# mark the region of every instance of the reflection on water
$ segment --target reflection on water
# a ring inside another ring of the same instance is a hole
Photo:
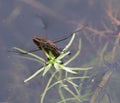
[[[41,65],[34,62],[30,62],[13,56],[13,54],[9,53],[8,50],[15,46],[23,49],[28,50],[35,47],[32,41],[32,37],[37,34],[40,34],[45,37],[45,32],[43,28],[40,20],[34,15],[38,14],[43,17],[47,24],[47,29],[48,37],[51,41],[58,37],[63,36],[65,34],[74,31],[82,26],[87,24],[87,27],[78,35],[82,40],[82,48],[80,56],[76,59],[77,60],[69,65],[74,66],[80,66],[84,64],[87,65],[92,65],[95,69],[90,71],[90,79],[84,81],[83,86],[89,89],[92,88],[90,91],[95,91],[102,79],[105,75],[107,71],[112,70],[114,67],[117,68],[119,67],[119,61],[115,62],[119,59],[119,39],[120,35],[119,30],[120,25],[119,0],[106,0],[102,1],[98,0],[91,0],[87,1],[83,0],[54,0],[53,2],[40,0],[16,0],[18,1],[13,0],[9,1],[1,0],[0,3],[0,8],[1,13],[0,20],[0,48],[1,46],[0,55],[0,92],[0,103],[22,103],[20,102],[27,103],[39,103],[40,95],[44,88],[44,82],[43,85],[39,79],[39,76],[27,84],[24,84],[23,81],[38,69]],[[119,91],[120,85],[119,74],[120,70],[117,69],[113,71],[108,83],[104,87],[106,91],[109,91],[113,103],[119,103],[120,89]],[[53,99],[56,94],[54,90],[54,93],[50,92],[50,98],[48,95],[46,102],[53,103]],[[73,46],[71,49],[71,54],[72,56],[77,49],[77,42],[74,42]],[[106,69],[100,69],[96,68],[97,66],[102,68],[105,67],[103,56],[109,62],[105,64],[109,67]],[[61,49],[65,45],[66,41],[58,43],[58,45]],[[90,87],[85,86],[87,82]],[[84,89],[80,92],[85,93]],[[42,56],[41,52],[37,54]],[[46,78],[44,81],[46,84]]]

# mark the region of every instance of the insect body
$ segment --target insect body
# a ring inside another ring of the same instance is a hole
[[[41,35],[35,35],[33,38],[34,43],[35,43],[40,50],[43,50],[44,49],[48,54],[50,50],[56,58],[57,57],[60,55],[60,49],[54,44],[57,42],[59,42],[68,38],[74,34],[72,33],[80,32],[81,30],[82,29],[86,26],[84,26],[78,30],[74,32],[70,33],[71,34],[67,36],[63,39],[59,40],[57,40],[53,42],[45,38],[40,36]]]
[[[56,58],[57,57],[60,55],[60,51],[58,47],[51,41],[45,38],[40,36],[41,35],[35,35],[33,38],[34,43],[37,45],[40,50],[42,50],[42,47],[48,54],[50,50]]]

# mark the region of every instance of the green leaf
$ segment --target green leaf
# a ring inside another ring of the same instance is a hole
[[[23,54],[27,54],[39,60],[43,63],[45,63],[45,60],[37,55],[27,51],[21,49],[16,47],[14,47],[12,48],[18,51]]]
[[[62,52],[69,50],[68,49],[71,45],[74,39],[76,34],[74,32],[71,39],[69,42],[65,47]]]
[[[25,83],[29,81],[35,77],[41,72],[44,70],[44,67],[41,68],[35,72],[35,73],[25,80],[24,81]]]
[[[77,87],[78,87],[78,85],[72,81],[71,80],[67,80],[72,86]]]
[[[48,65],[43,68],[45,68],[43,74],[41,75],[45,76],[45,74],[49,71],[52,66],[52,64],[48,64]]]
[[[79,43],[77,52],[75,53],[73,57],[72,57],[68,60],[66,60],[68,61],[63,64],[66,65],[73,61],[73,60],[77,58],[80,53],[81,49],[81,39],[79,39]]]
[[[55,69],[59,71],[61,69],[58,63],[54,63],[54,65]]]
[[[77,74],[77,72],[71,70],[71,68],[63,66],[64,65],[60,65],[60,68],[66,71],[67,72],[74,74]]]
[[[81,71],[85,70],[89,70],[93,68],[92,67],[82,68],[76,67],[72,67],[74,68],[68,67],[72,70],[76,70],[74,71],[78,70],[76,71],[83,70]]]
[[[61,53],[59,57],[56,58],[59,59],[59,60],[64,58],[66,56],[70,54],[70,52],[69,51]]]

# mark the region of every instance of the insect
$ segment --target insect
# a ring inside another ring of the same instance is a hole
[[[37,35],[33,36],[33,41],[41,51],[42,50],[44,49],[48,54],[50,50],[56,58],[57,57],[60,55],[60,50],[56,45],[55,43],[58,42],[62,41],[68,38],[73,35],[73,33],[75,33],[81,31],[81,29],[82,29],[86,26],[84,26],[78,30],[74,32],[69,34],[69,35],[60,40],[58,40],[54,41],[54,42],[43,37],[39,35]]]
[[[37,35],[36,34],[33,38],[33,42],[37,45],[40,50],[42,50],[42,48],[48,53],[50,50],[56,58],[57,57],[60,55],[60,51],[58,47],[54,44],[55,43],[47,39],[42,37],[43,36]]]

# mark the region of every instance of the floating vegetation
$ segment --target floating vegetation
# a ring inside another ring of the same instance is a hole
[[[79,39],[78,49],[76,53],[69,59],[65,62],[62,61],[64,58],[70,54],[70,51],[68,50],[72,43],[74,39],[76,34],[74,33],[72,36],[71,40],[69,42],[65,47],[60,53],[60,54],[56,56],[56,52],[53,52],[53,48],[52,50],[47,48],[47,51],[46,48],[43,46],[38,47],[44,52],[44,53],[48,59],[46,60],[35,54],[21,49],[16,47],[14,47],[14,49],[21,53],[29,55],[33,60],[37,61],[44,66],[38,70],[32,75],[23,81],[25,82],[25,83],[30,81],[30,80],[34,78],[38,75],[42,73],[42,76],[45,77],[49,72],[51,75],[46,85],[42,94],[41,93],[41,98],[40,103],[44,103],[44,100],[48,91],[57,86],[58,90],[59,91],[57,91],[61,99],[56,103],[66,103],[71,101],[78,102],[76,103],[80,102],[80,103],[84,101],[89,93],[84,95],[80,94],[81,89],[80,87],[80,83],[76,83],[75,81],[77,80],[80,81],[82,79],[89,78],[89,76],[85,75],[79,75],[79,72],[82,71],[86,71],[92,69],[92,67],[83,68],[77,67],[68,67],[67,65],[77,58],[80,53],[81,47],[81,39]],[[67,91],[67,96],[66,94]]]

